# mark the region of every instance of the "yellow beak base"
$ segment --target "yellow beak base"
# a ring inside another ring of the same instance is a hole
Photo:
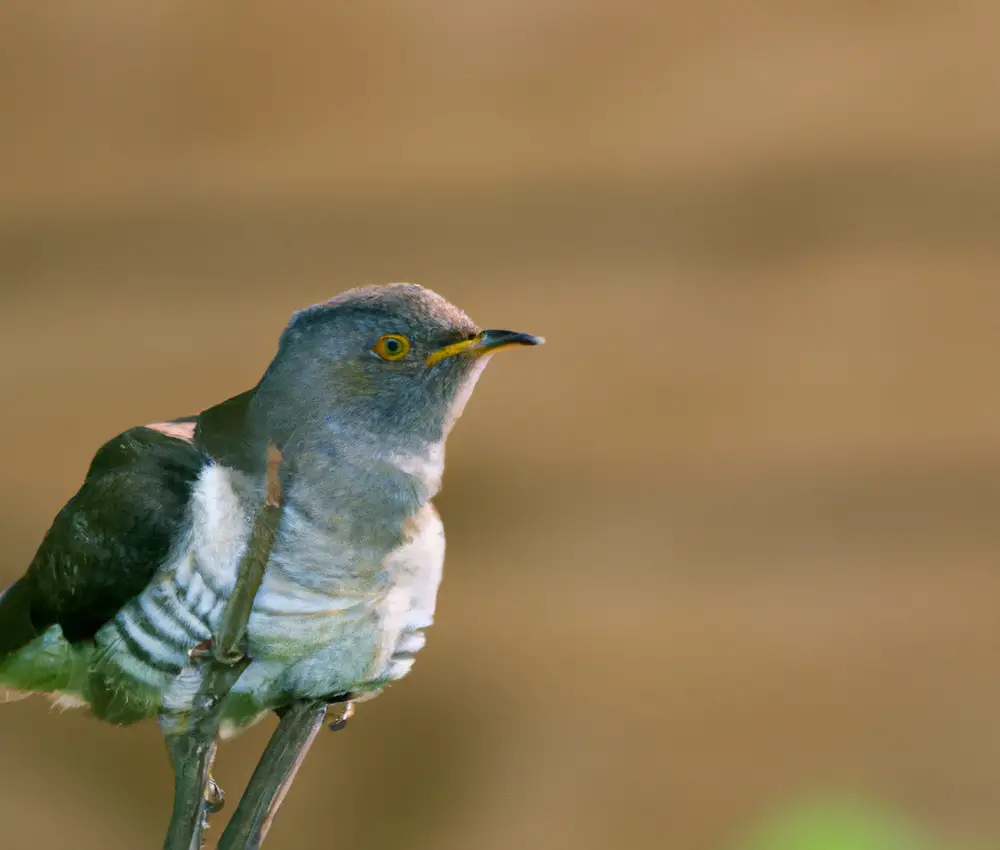
[[[529,345],[538,345],[544,343],[544,339],[530,334],[501,330],[484,330],[472,339],[463,341],[446,346],[431,353],[426,362],[427,366],[433,366],[442,361],[457,356],[463,356],[476,358],[490,354],[507,347]]]

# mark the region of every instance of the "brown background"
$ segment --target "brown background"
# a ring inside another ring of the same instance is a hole
[[[735,848],[757,818],[807,795],[848,792],[900,811],[946,843],[1000,834],[1000,385],[1000,97],[997,2],[681,3],[426,0],[420,3],[0,3],[0,417],[3,581],[15,579],[101,442],[129,425],[196,411],[255,382],[290,311],[357,284],[410,278],[440,290],[484,324],[545,333],[550,345],[497,359],[452,440],[442,508],[451,541],[438,621],[411,677],[362,709],[347,733],[321,737],[271,833],[274,847],[452,850],[532,847]],[[154,724],[117,730],[32,700],[1,708],[0,841],[5,849],[159,847],[169,808],[170,775]],[[262,726],[222,750],[219,779],[236,796],[269,732]]]

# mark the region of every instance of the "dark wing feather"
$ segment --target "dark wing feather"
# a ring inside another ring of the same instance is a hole
[[[102,447],[95,456],[82,488],[56,517],[26,574],[0,597],[0,657],[15,650],[57,622],[70,642],[91,638],[128,601],[142,591],[168,555],[173,541],[183,529],[192,488],[207,457],[193,443],[144,426],[126,431]]]

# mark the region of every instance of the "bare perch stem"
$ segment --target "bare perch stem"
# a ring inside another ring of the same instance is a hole
[[[200,850],[205,816],[203,798],[204,789],[209,780],[209,774],[214,756],[215,740],[189,735],[179,735],[167,738],[168,753],[175,768],[175,784],[174,807],[164,846],[166,850]]]
[[[265,839],[271,823],[287,792],[317,733],[322,727],[328,704],[323,700],[303,700],[292,704],[280,712],[280,722],[258,764],[237,809],[220,839],[217,850],[258,850]]]
[[[172,728],[173,716],[162,716],[161,722],[175,775],[175,789],[173,811],[163,850],[199,850],[207,812],[205,796],[216,748],[216,735],[221,719],[221,709],[226,696],[249,662],[244,659],[235,665],[227,666],[212,661],[189,716],[182,719],[183,726],[179,729]]]

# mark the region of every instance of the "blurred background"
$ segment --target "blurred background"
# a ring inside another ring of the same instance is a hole
[[[275,825],[268,845],[376,850],[499,850],[514,847],[845,850],[977,847],[1000,836],[1000,383],[1000,61],[997,2],[642,2],[635,0],[429,0],[396,3],[0,2],[0,321],[2,585],[21,575],[56,510],[76,491],[96,446],[128,426],[194,412],[255,384],[291,311],[359,284],[412,279],[440,291],[485,324],[546,334],[548,346],[497,358],[451,440],[442,508],[450,552],[435,626],[411,676],[359,711],[345,734],[320,736]],[[0,708],[0,835],[8,850],[159,847],[168,820],[171,775],[154,723],[118,730],[32,699]],[[265,723],[222,749],[217,776],[235,800],[272,728]]]

